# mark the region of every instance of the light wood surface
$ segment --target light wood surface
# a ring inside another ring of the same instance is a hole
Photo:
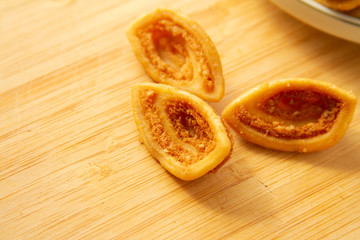
[[[192,1],[188,0],[121,1],[75,0],[1,0],[0,5],[0,220],[0,239],[274,239],[360,239],[360,104],[357,108],[353,121],[343,139],[331,149],[311,154],[286,153],[264,149],[236,137],[232,158],[215,174],[210,174],[191,182],[185,182],[172,177],[151,157],[140,142],[132,115],[130,91],[132,84],[151,81],[136,59],[125,36],[125,28],[139,15],[160,6],[180,9],[198,22],[212,38],[221,57],[226,85],[225,97],[218,103],[211,104],[219,114],[228,103],[240,94],[262,82],[290,77],[307,77],[330,82],[360,95],[360,45],[344,41],[318,31],[292,18],[265,0]]]

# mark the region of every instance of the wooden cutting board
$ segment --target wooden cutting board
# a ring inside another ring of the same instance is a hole
[[[264,149],[236,137],[232,158],[215,174],[210,174],[191,182],[185,182],[172,177],[152,158],[140,142],[132,115],[130,91],[135,83],[151,81],[134,56],[124,32],[129,23],[138,16],[159,6],[180,9],[201,24],[213,40],[221,57],[226,85],[226,95],[219,103],[211,104],[218,113],[233,99],[258,84],[267,81],[290,77],[306,77],[331,82],[360,96],[360,46],[325,34],[294,19],[265,0],[189,1],[156,0],[152,1],[72,0],[24,0],[10,1],[2,0],[0,6],[0,234],[0,239],[271,239],[360,239],[360,104],[357,108],[353,122],[343,139],[336,146],[321,152],[308,154],[286,153]]]

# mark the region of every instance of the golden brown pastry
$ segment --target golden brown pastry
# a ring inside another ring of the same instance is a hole
[[[199,25],[187,16],[177,11],[166,9],[158,9],[137,19],[128,29],[127,35],[136,56],[148,74],[154,81],[170,85],[190,92],[208,101],[218,101],[224,96],[224,81],[220,59],[214,44],[209,37]]]
[[[358,18],[360,18],[360,7],[358,7],[349,11],[344,12],[345,14]]]
[[[355,8],[359,6],[360,6],[360,0],[314,0],[330,8],[341,11],[347,11]]]
[[[164,168],[177,177],[184,180],[193,180],[202,176],[220,166],[230,155],[232,148],[232,142],[228,132],[221,119],[208,104],[201,99],[192,94],[164,84],[148,83],[134,85],[132,92],[132,97],[135,121],[138,128],[141,140],[153,157],[157,159]]]
[[[269,83],[265,83],[253,89],[236,99],[225,108],[222,115],[225,120],[231,127],[237,131],[240,136],[249,141],[268,148],[284,151],[308,152],[319,151],[330,147],[337,143],[345,133],[352,119],[354,113],[357,100],[356,96],[351,92],[346,91],[337,87],[333,84],[309,79],[286,79]]]

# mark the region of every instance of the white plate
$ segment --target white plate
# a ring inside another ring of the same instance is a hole
[[[330,34],[349,41],[360,43],[360,19],[342,13],[331,9],[324,6],[312,0],[271,0],[273,3],[286,12],[313,27]]]

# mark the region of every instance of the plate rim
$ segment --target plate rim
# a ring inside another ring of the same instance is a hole
[[[338,18],[337,19],[356,26],[360,27],[360,18],[357,18],[335,10],[325,6],[313,0],[296,0],[303,3],[316,10],[332,17]]]
[[[348,41],[355,43],[360,44],[360,23],[359,25],[353,22],[345,21],[344,19],[340,19],[334,16],[333,12],[329,8],[325,7],[319,7],[327,10],[321,11],[313,5],[312,6],[304,2],[306,0],[270,0],[271,2],[285,12],[297,19],[314,28],[326,33]],[[315,3],[314,1],[307,0],[307,2]]]

